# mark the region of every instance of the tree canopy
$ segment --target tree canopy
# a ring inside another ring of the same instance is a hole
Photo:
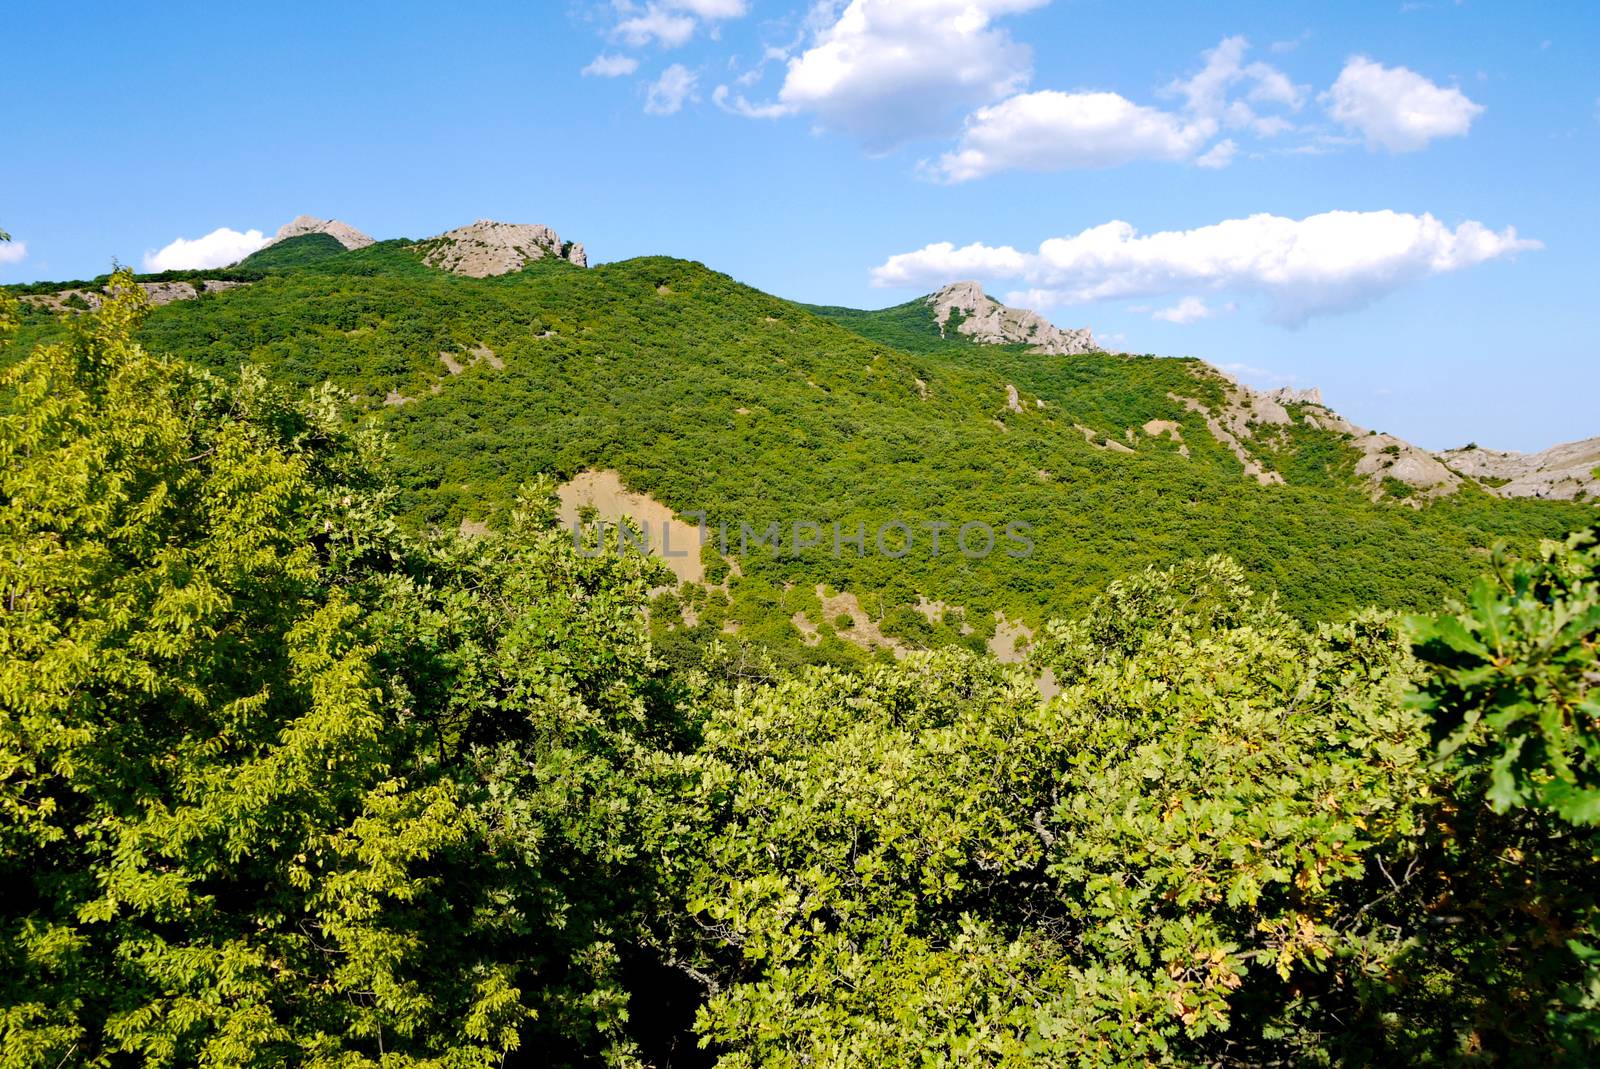
[[[120,273],[106,301],[7,361],[0,379],[0,922],[0,1059],[6,1066],[778,1066],[1591,1066],[1600,1054],[1600,698],[1600,540],[1592,529],[1490,562],[1492,573],[1428,616],[1367,609],[1308,620],[1225,555],[1136,570],[1042,628],[1024,666],[1004,665],[956,640],[891,662],[794,667],[760,646],[715,640],[664,659],[645,617],[662,610],[666,570],[643,556],[581,553],[555,525],[549,482],[526,484],[496,531],[475,539],[406,524],[390,446],[327,386],[291,389],[250,368],[228,378],[144,347],[145,295]],[[18,333],[18,309],[0,299],[0,342]],[[1042,701],[1034,677],[1047,670],[1060,692]]]

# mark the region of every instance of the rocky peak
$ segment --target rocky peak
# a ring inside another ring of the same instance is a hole
[[[517,271],[530,262],[548,257],[563,259],[582,267],[587,267],[586,253],[582,244],[565,241],[550,227],[534,224],[516,224],[480,219],[472,224],[454,229],[420,243],[424,262],[431,266],[469,277],[484,277]]]
[[[1265,396],[1280,404],[1307,404],[1325,408],[1320,388],[1313,387],[1302,390],[1298,390],[1285,386],[1264,393]]]
[[[307,215],[301,215],[279,229],[273,239],[268,242],[268,246],[293,238],[316,233],[326,234],[336,239],[348,250],[363,248],[374,244],[374,239],[344,222],[334,219],[321,219]]]
[[[979,283],[972,281],[957,281],[927,297],[942,335],[953,318],[955,330],[981,344],[1028,344],[1031,352],[1050,355],[1076,355],[1100,350],[1088,328],[1062,330],[1032,310],[1011,308],[985,294]]]
[[[1600,494],[1600,436],[1560,445],[1532,454],[1486,449],[1473,445],[1440,453],[1439,458],[1455,470],[1479,480],[1492,492],[1505,497],[1530,497],[1564,499],[1593,498]]]

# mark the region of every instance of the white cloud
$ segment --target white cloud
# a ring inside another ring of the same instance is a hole
[[[877,286],[933,288],[954,278],[1019,279],[1031,287],[1036,304],[1046,305],[1180,294],[1197,290],[1257,295],[1266,299],[1268,320],[1295,327],[1313,316],[1358,308],[1423,277],[1459,270],[1522,251],[1541,248],[1540,242],[1519,239],[1514,228],[1496,232],[1472,220],[1451,228],[1429,214],[1334,211],[1297,220],[1263,213],[1190,230],[1140,234],[1127,222],[1112,221],[1071,236],[1044,240],[1036,253],[975,243],[959,249],[946,242],[890,257],[871,274]]]
[[[634,57],[613,53],[602,53],[581,71],[582,76],[593,76],[611,78],[634,74],[640,62]]]
[[[702,23],[713,24],[721,20],[741,17],[748,13],[748,0],[654,0],[641,6],[629,0],[616,0],[614,5],[621,17],[612,31],[613,36],[634,47],[643,47],[654,42],[665,48],[676,48],[688,42]]]
[[[1259,61],[1246,64],[1244,58],[1250,47],[1245,37],[1233,36],[1224,39],[1214,48],[1204,53],[1205,66],[1191,78],[1174,81],[1166,89],[1167,94],[1184,96],[1191,115],[1215,120],[1231,130],[1249,130],[1259,137],[1270,138],[1292,129],[1294,124],[1282,115],[1261,115],[1257,109],[1263,107],[1299,112],[1309,94],[1309,87],[1295,84],[1286,74],[1269,64]],[[1243,97],[1235,96],[1242,87]]]
[[[656,5],[651,5],[646,9],[617,23],[615,34],[626,43],[635,47],[641,47],[656,41],[664,48],[674,48],[685,44],[692,36],[698,24],[696,19],[690,15],[677,14]]]
[[[775,103],[748,105],[748,113],[764,116],[809,113],[823,126],[861,139],[871,151],[887,151],[907,141],[953,131],[960,111],[1006,97],[1025,86],[1031,76],[1031,51],[991,24],[996,18],[1040,7],[1049,0],[853,0],[840,11],[838,3],[823,2],[813,9],[814,27],[809,47],[790,60]]]
[[[268,240],[260,230],[251,229],[243,233],[224,227],[195,239],[178,238],[158,251],[143,255],[143,267],[148,272],[159,272],[173,270],[199,270],[226,266],[235,263],[264,246]]]
[[[1296,50],[1312,36],[1309,29],[1304,31],[1296,37],[1291,39],[1275,41],[1270,44],[1269,49],[1273,54],[1285,54]]]
[[[666,6],[673,9],[689,12],[695,16],[708,21],[741,17],[748,13],[748,0],[667,0]]]
[[[679,112],[686,101],[698,99],[695,95],[698,75],[681,64],[673,64],[664,70],[657,80],[649,86],[644,110],[649,114],[660,115],[670,115]]]
[[[757,104],[750,101],[742,94],[735,93],[726,85],[718,85],[712,93],[712,100],[721,109],[746,118],[761,119],[775,119],[790,115],[789,109],[780,103]]]
[[[27,255],[27,243],[20,241],[0,241],[0,265],[21,263]]]
[[[1307,87],[1295,85],[1284,73],[1264,62],[1243,63],[1250,46],[1247,39],[1241,36],[1225,37],[1215,48],[1203,52],[1205,66],[1189,79],[1179,79],[1167,87],[1167,93],[1184,96],[1191,112],[1201,116],[1221,117],[1227,109],[1230,92],[1240,85],[1246,86],[1246,99],[1259,104],[1280,105],[1296,111],[1303,105],[1308,91]]]
[[[1195,164],[1200,167],[1210,169],[1220,169],[1229,166],[1236,154],[1238,146],[1232,139],[1226,139],[1217,143],[1209,150],[1195,159]]]
[[[1214,314],[1202,299],[1192,296],[1184,296],[1176,305],[1153,312],[1151,318],[1180,325],[1185,325],[1203,319],[1210,318]]]
[[[1324,97],[1330,117],[1349,129],[1363,134],[1369,148],[1383,148],[1392,153],[1419,150],[1435,138],[1466,135],[1472,122],[1485,108],[1469,99],[1459,89],[1442,87],[1404,67],[1387,68],[1363,55],[1349,58],[1339,77]]]
[[[948,182],[961,182],[1012,169],[1043,171],[1107,168],[1141,159],[1180,160],[1188,158],[1216,131],[1216,123],[1208,119],[1189,121],[1158,109],[1138,105],[1113,92],[1073,93],[1042,91],[1017,95],[994,106],[981,108],[970,119],[955,150],[941,157],[934,172]]]
[[[1273,137],[1295,127],[1283,114],[1260,114],[1258,107],[1298,112],[1309,92],[1268,63],[1243,61],[1249,46],[1243,37],[1229,37],[1204,54],[1202,70],[1165,87],[1164,95],[1183,98],[1182,111],[1170,111],[1136,103],[1117,93],[1102,91],[1063,92],[1051,90],[1022,93],[976,111],[967,121],[957,146],[923,172],[949,182],[961,182],[1012,169],[1043,171],[1113,167],[1140,160],[1193,163],[1206,168],[1226,167],[1237,153],[1238,144],[1230,138],[1201,151],[1221,129],[1247,130],[1261,138]]]

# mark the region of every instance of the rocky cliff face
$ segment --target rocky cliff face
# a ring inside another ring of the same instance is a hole
[[[563,241],[557,233],[547,226],[480,220],[419,243],[425,264],[468,277],[484,277],[517,271],[530,262],[547,257],[564,259],[581,267],[587,267],[586,252],[581,244]]]
[[[1032,352],[1050,355],[1073,355],[1101,350],[1088,329],[1062,330],[1031,310],[1011,308],[986,295],[976,281],[961,281],[946,286],[927,298],[942,333],[952,329],[982,344],[1028,344]]]
[[[1532,454],[1497,451],[1471,446],[1438,454],[1441,460],[1457,471],[1479,480],[1492,492],[1504,497],[1531,497],[1561,499],[1596,498],[1600,493],[1600,436],[1560,445]]]
[[[325,233],[339,241],[348,251],[374,245],[374,239],[345,223],[334,219],[321,219],[302,214],[279,229],[274,237],[267,243],[267,247],[289,239],[315,233]]]
[[[135,283],[145,294],[150,305],[157,307],[179,301],[196,299],[203,293],[218,293],[250,284],[246,282],[210,279],[192,283],[187,281],[143,282]],[[104,302],[105,294],[111,291],[109,286],[97,290],[70,288],[47,294],[24,295],[19,299],[24,303],[55,312],[77,312],[98,310]]]
[[[1374,497],[1383,496],[1394,488],[1385,484],[1391,479],[1410,488],[1412,503],[1453,493],[1471,482],[1502,497],[1534,497],[1571,500],[1600,498],[1600,437],[1559,445],[1535,454],[1495,451],[1474,446],[1435,454],[1397,437],[1358,426],[1325,405],[1318,389],[1258,391],[1238,383],[1209,365],[1200,374],[1223,380],[1224,404],[1212,408],[1195,399],[1172,395],[1193,411],[1204,413],[1210,433],[1243,463],[1247,474],[1264,483],[1283,481],[1272,468],[1272,453],[1285,444],[1284,435],[1295,423],[1334,433],[1360,453],[1354,472],[1369,481]]]

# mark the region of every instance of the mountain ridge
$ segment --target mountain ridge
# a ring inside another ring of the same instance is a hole
[[[1061,329],[1033,310],[1013,308],[987,295],[977,281],[965,280],[950,283],[923,299],[931,306],[942,337],[949,328],[982,344],[1024,344],[1029,346],[1029,351],[1043,355],[1072,355],[1105,350],[1097,344],[1088,328]]]
[[[565,241],[552,228],[539,224],[514,224],[480,218],[473,223],[450,230],[417,243],[426,264],[455,274],[478,278],[504,274],[521,269],[531,262],[549,257],[564,260],[579,267],[588,267],[586,251],[581,243]]]
[[[346,250],[352,251],[375,244],[375,239],[338,219],[323,219],[307,215],[300,215],[282,226],[262,248],[269,248],[279,243],[310,234],[325,234],[337,240]]]
[[[1308,429],[1337,435],[1350,449],[1350,474],[1362,481],[1371,496],[1401,499],[1414,506],[1474,485],[1499,498],[1584,499],[1600,495],[1600,438],[1561,443],[1532,454],[1471,448],[1433,453],[1395,436],[1366,430],[1329,408],[1317,390],[1254,390],[1213,366],[1196,362],[1216,384],[1215,398],[1192,396],[1193,390],[1170,391],[1171,397],[1202,418],[1208,435],[1237,459],[1245,475],[1267,486],[1285,482],[1283,455],[1290,439]],[[563,240],[551,227],[480,220],[421,241],[378,241],[339,220],[302,215],[281,227],[270,243],[238,266],[274,271],[316,270],[361,262],[379,253],[439,270],[475,278],[504,274],[550,259],[587,267],[583,245]],[[1088,329],[1060,329],[1033,310],[1005,306],[972,281],[957,281],[905,304],[875,311],[800,305],[870,339],[913,352],[933,346],[1020,348],[1037,357],[1079,358],[1102,350]],[[249,283],[225,277],[140,283],[156,304],[187,300]],[[76,288],[30,294],[23,299],[41,308],[78,312],[99,305],[98,287],[80,285]],[[1170,422],[1154,416],[1120,428],[1078,428],[1093,445],[1112,451],[1138,447],[1142,424]],[[387,270],[380,262],[361,270]],[[305,250],[286,257],[278,250]]]

